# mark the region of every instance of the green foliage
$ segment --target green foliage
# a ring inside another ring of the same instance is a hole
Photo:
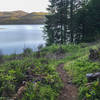
[[[56,49],[56,52],[58,48],[53,49],[51,46],[48,52],[47,50],[45,53],[45,50],[41,51],[40,55],[42,56],[38,58],[35,57],[35,53],[33,53],[31,49],[26,49],[24,53],[19,55],[15,55],[7,56],[3,57],[6,59],[9,59],[9,60],[4,63],[0,65],[0,97],[11,97],[15,95],[23,81],[27,80],[27,78],[26,79],[27,74],[26,73],[28,70],[32,72],[32,75],[34,75],[38,76],[38,77],[36,77],[33,76],[33,78],[30,82],[28,81],[27,81],[27,85],[24,94],[23,92],[23,96],[22,100],[27,100],[25,99],[32,100],[55,100],[58,95],[61,88],[63,86],[60,78],[58,73],[56,71],[56,67],[58,63],[59,62],[55,62],[55,60],[44,58],[46,57],[41,57],[45,54],[47,54],[55,51]],[[17,57],[21,59],[14,59],[16,60],[11,59],[10,60],[10,56],[11,58],[16,57]],[[23,55],[27,55],[28,56],[23,56]],[[39,77],[40,79],[39,81],[38,78]],[[49,48],[48,46],[47,48]],[[21,58],[19,57],[21,56]],[[37,79],[38,81],[36,81]],[[44,78],[41,78],[42,77]]]
[[[68,19],[69,13],[69,6],[68,8],[69,4],[69,0],[67,0],[64,2],[62,1],[58,2],[53,0],[49,0],[50,4],[47,10],[49,11],[49,15],[46,16],[46,20],[47,19],[45,23],[45,25],[44,32],[45,32],[44,36],[47,42],[47,45],[56,44],[62,44],[66,43],[67,40],[69,36],[68,34],[69,26],[68,28],[69,24],[68,24],[70,20]]]
[[[88,57],[89,53],[88,50],[89,52],[89,48],[91,48],[91,45],[90,47],[87,47],[85,43],[85,46],[83,49],[84,44],[79,44],[79,47],[81,48],[77,48],[76,53],[74,53],[74,51],[71,52],[72,56],[68,58],[67,56],[66,60],[67,59],[64,67],[66,71],[67,70],[69,74],[69,75],[73,77],[73,81],[71,81],[79,87],[79,100],[82,100],[83,98],[87,100],[99,100],[100,98],[100,86],[99,86],[100,84],[98,80],[93,82],[92,84],[88,86],[87,83],[88,83],[86,75],[88,73],[94,73],[100,71],[100,63],[98,62],[94,62],[90,61]],[[93,48],[98,48],[95,46],[97,45],[93,46],[92,47]]]
[[[50,85],[41,85],[40,83],[36,84],[32,84],[32,83],[28,85],[27,90],[25,93],[25,95],[23,99],[21,100],[28,100],[26,99],[33,100],[33,99],[36,100],[55,100],[55,98],[57,95],[56,91],[52,88],[51,89]]]
[[[86,98],[88,100],[99,100],[100,98],[100,85],[99,87],[100,83],[97,81],[95,82],[93,82],[91,86],[87,87],[83,86],[84,87],[80,87],[80,98]]]
[[[98,0],[89,0],[88,4],[85,6],[82,7],[84,8],[79,9],[76,15],[76,19],[75,17],[77,25],[77,27],[76,25],[78,33],[82,33],[79,35],[83,35],[82,39],[81,37],[81,42],[85,42],[83,41],[88,42],[94,41],[98,39],[99,39],[100,35],[99,32],[100,34],[100,28],[99,30],[100,25],[99,21],[100,15],[99,11],[100,7],[100,1]]]
[[[44,37],[46,39],[47,43],[47,45],[58,44],[76,43],[87,42],[92,42],[100,38],[100,21],[99,23],[100,17],[100,12],[99,14],[100,6],[100,1],[98,0],[65,0],[65,2],[61,0],[61,1],[50,0],[50,4],[48,10],[50,12],[49,15],[46,16],[46,19],[44,31],[45,32]]]
[[[86,74],[95,72],[100,71],[100,63],[98,62],[92,62],[88,59],[89,51],[90,48],[97,48],[99,44],[91,46],[93,45],[90,44],[82,43],[78,45],[73,44],[63,45],[54,45],[45,47],[40,50],[40,57],[37,58],[36,56],[36,52],[33,53],[30,49],[26,50],[26,53],[24,51],[24,54],[28,54],[28,56],[23,56],[23,54],[17,55],[6,56],[3,58],[8,60],[4,62],[4,63],[0,65],[0,97],[11,97],[15,95],[19,87],[22,83],[23,81],[27,80],[26,77],[29,74],[26,74],[28,70],[29,71],[33,74],[30,75],[33,75],[33,79],[31,81],[27,81],[26,83],[25,90],[23,94],[22,100],[56,100],[58,96],[63,85],[58,73],[56,72],[56,68],[58,64],[65,63],[64,69],[73,77],[73,81],[72,82],[76,84],[79,88],[79,99],[81,100],[84,98],[86,98],[88,100],[99,100],[100,98],[100,88],[98,80],[93,82],[89,87],[87,85],[86,87],[87,81]],[[66,55],[64,59],[57,60],[52,57],[47,59],[46,56],[49,54],[53,54],[53,55],[59,51],[60,49],[61,47],[63,52],[64,50],[63,54]],[[19,57],[20,59],[10,59],[14,57]]]
[[[23,52],[24,56],[28,56],[32,54],[33,52],[33,50],[29,48],[27,48],[23,50]]]
[[[64,52],[71,52],[71,54],[73,50],[73,52],[79,50],[80,46],[80,45],[69,44],[65,45],[57,45],[53,44],[55,45],[48,46],[42,49],[42,51],[46,52],[53,53],[57,52],[60,48],[62,48]]]
[[[45,75],[45,77],[41,80],[40,80],[37,82],[36,83],[33,79],[33,82],[28,84],[28,86],[24,94],[23,99],[24,100],[28,99],[30,100],[34,100],[32,99],[37,100],[55,100],[55,99],[58,95],[61,88],[63,86],[60,78],[59,77],[58,73],[56,71],[55,65],[51,60],[49,64],[45,64],[41,62],[46,61],[46,59],[43,60],[43,57],[41,60],[41,58],[37,60],[36,58],[34,65],[35,64],[37,67],[34,68],[33,73],[36,74]]]

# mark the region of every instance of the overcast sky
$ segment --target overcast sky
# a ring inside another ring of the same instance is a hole
[[[31,12],[38,11],[36,12],[46,11],[46,9],[48,6],[49,2],[48,1],[50,0],[1,0],[0,3],[0,11],[11,11],[22,10],[27,12]]]

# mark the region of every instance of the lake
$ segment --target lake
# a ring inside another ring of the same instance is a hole
[[[16,54],[22,53],[24,48],[32,48],[34,52],[35,51],[36,51],[38,46],[41,44],[43,44],[44,46],[45,42],[43,39],[43,25],[0,25],[0,50],[1,50],[3,54],[7,54],[10,55],[8,54],[18,53]]]

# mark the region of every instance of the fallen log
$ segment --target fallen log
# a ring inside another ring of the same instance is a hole
[[[88,82],[93,82],[95,80],[99,79],[100,81],[100,72],[96,72],[98,73],[90,73],[86,74],[86,76],[88,80]]]

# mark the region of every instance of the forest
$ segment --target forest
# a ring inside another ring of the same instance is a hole
[[[51,5],[49,5],[48,9],[49,15],[46,16],[47,19],[45,25],[45,38],[47,41],[47,45],[56,44],[76,43],[87,42],[91,42],[96,40],[99,39],[100,25],[100,21],[99,23],[100,17],[99,19],[100,13],[100,1],[98,0],[50,0]]]
[[[47,9],[48,9],[48,15],[46,15],[46,19],[44,27],[44,38],[46,41],[46,46],[44,47],[41,45],[38,46],[38,51],[34,52],[29,48],[25,48],[21,54],[4,55],[0,54],[0,100],[100,100],[100,39],[99,41],[100,33],[100,0],[49,0],[50,4]]]

